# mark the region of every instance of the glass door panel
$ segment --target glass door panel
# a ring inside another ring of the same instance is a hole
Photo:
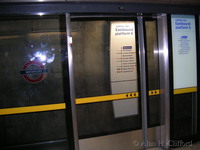
[[[152,127],[159,126],[160,124],[160,119],[161,113],[160,106],[161,108],[160,97],[160,78],[159,71],[159,54],[157,32],[157,20],[155,19],[146,18],[144,21],[145,33],[145,38],[147,61],[147,80],[148,98],[147,107],[148,119],[147,124],[148,122],[148,127]],[[152,131],[148,129],[148,143],[147,143],[149,147],[154,147],[159,145],[161,140],[158,140],[156,136],[156,138],[152,138],[152,134],[160,134],[158,130],[155,127],[153,131]]]
[[[78,129],[81,146],[88,147],[83,143],[88,142],[88,145],[95,145],[106,143],[106,138],[113,142],[120,137],[122,137],[129,140],[118,143],[115,145],[106,145],[103,149],[119,149],[120,146],[125,146],[127,150],[133,148],[141,148],[145,146],[142,136],[142,122],[141,95],[145,93],[140,93],[140,81],[142,77],[139,73],[140,64],[139,61],[139,50],[138,37],[139,32],[137,18],[124,18],[120,19],[105,17],[106,18],[85,17],[77,18],[74,15],[71,21],[71,33],[73,41],[72,45],[74,69],[75,89],[75,93],[77,108]],[[145,45],[147,62],[147,76],[144,77],[148,84],[147,89],[148,101],[147,110],[149,139],[153,144],[149,143],[148,147],[153,147],[157,146],[156,139],[156,135],[159,134],[155,127],[160,125],[160,99],[159,54],[157,36],[157,20],[150,17],[150,19],[145,19],[144,28],[145,34],[142,36],[146,37],[143,44]],[[126,135],[121,132],[129,131]],[[118,135],[110,135],[114,133],[118,133]],[[132,139],[133,143],[130,143],[130,139]]]
[[[145,32],[146,42],[147,62],[147,67],[148,77],[147,75],[148,81],[148,89],[149,93],[148,102],[148,127],[158,125],[160,124],[160,94],[159,96],[160,90],[160,86],[159,67],[159,53],[157,37],[157,21],[152,19],[153,20],[146,21],[145,19]]]
[[[74,58],[75,93],[77,100],[81,105],[77,105],[77,111],[79,135],[80,137],[84,137],[98,135],[104,135],[105,133],[109,133],[127,131],[140,128],[141,124],[138,102],[137,98],[139,93],[137,91],[138,87],[137,83],[136,50],[135,21],[121,21],[99,20],[87,20],[81,21],[72,19],[71,26],[73,42],[72,46]],[[125,37],[127,39],[124,43],[120,43]],[[84,103],[89,99],[91,100],[88,104]],[[114,100],[118,100],[118,103],[112,102]],[[127,38],[130,38],[129,42]],[[117,45],[113,43],[118,43]]]
[[[67,136],[65,116],[65,107],[63,83],[62,54],[66,49],[66,34],[65,21],[62,16],[36,16],[0,16],[0,66],[1,70],[0,77],[1,81],[0,88],[0,140],[0,149],[9,148],[14,148],[35,149],[39,150],[45,147],[52,147],[56,145],[58,149],[65,149],[69,146],[66,141]],[[47,142],[52,141],[51,144]]]

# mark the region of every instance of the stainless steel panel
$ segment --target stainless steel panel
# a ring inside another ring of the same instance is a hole
[[[165,149],[169,149],[170,127],[170,89],[169,82],[170,84],[169,75],[169,58],[168,39],[167,20],[167,15],[165,14],[160,14],[162,15],[158,16],[158,29],[159,55],[160,76],[160,86],[161,106],[161,125],[158,132],[160,133],[159,138],[159,143],[162,145],[159,145],[165,148]]]
[[[79,150],[78,131],[77,125],[76,108],[75,98],[74,83],[73,65],[73,54],[71,46],[71,38],[70,21],[70,15],[68,14],[66,14],[66,21],[67,37],[67,41],[68,57],[68,61],[69,73],[70,94],[70,101],[71,107],[70,105],[72,116],[72,123],[73,129],[72,127],[73,133],[73,145],[74,143],[73,147],[74,149],[72,150]]]
[[[139,39],[138,37],[139,45],[139,52],[140,74],[140,80],[141,86],[140,84],[141,90],[141,95],[142,111],[142,121],[143,137],[144,143],[143,145],[145,149],[148,148],[148,135],[147,131],[148,127],[147,122],[147,93],[146,76],[146,61],[145,54],[144,37],[144,31],[143,22],[143,18],[144,17],[140,16],[138,18],[138,33]]]

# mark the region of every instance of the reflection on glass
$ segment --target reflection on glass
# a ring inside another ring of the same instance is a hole
[[[8,16],[4,17],[1,17],[0,24],[0,78],[1,82],[0,87],[0,108],[26,107],[27,106],[44,105],[49,104],[64,103],[63,75],[61,55],[62,49],[66,49],[66,39],[63,33],[65,33],[65,27],[61,28],[63,22],[64,26],[66,21],[61,21],[60,16]],[[4,116],[0,116],[0,149],[7,146],[11,146],[58,140],[66,138],[65,112],[62,110],[61,111],[41,112],[35,113]],[[45,78],[40,82],[36,82],[35,80],[45,76]],[[35,83],[29,83],[24,77],[28,77],[29,81],[35,81]],[[39,71],[43,71],[42,73],[38,74]],[[29,71],[25,72],[27,68]]]
[[[29,40],[26,45],[26,50],[30,52],[28,55],[28,56],[30,60],[31,61],[35,61],[33,60],[37,61],[36,60],[40,62],[44,65],[47,63],[52,63],[54,61],[55,57],[55,52],[54,54],[55,49],[51,44],[49,40],[47,39],[51,38],[47,35],[45,36],[40,36],[39,39],[37,39],[33,41],[34,40]]]
[[[46,13],[40,12],[36,14],[40,15],[38,16],[42,16]]]

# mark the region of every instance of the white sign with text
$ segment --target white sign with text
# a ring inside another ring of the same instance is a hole
[[[192,15],[172,15],[171,17],[172,35],[172,39],[173,59],[173,67],[174,85],[174,89],[178,89],[182,88],[193,87],[197,86],[197,66],[196,45],[196,36],[195,21],[195,17]]]
[[[135,22],[133,21],[115,21],[111,22],[110,44],[110,62],[111,84],[111,88],[112,94],[125,93],[137,91],[137,70],[136,57],[135,26]],[[130,99],[114,101],[113,104],[114,114],[116,118],[121,117],[127,116],[134,115],[138,114],[138,103],[137,98],[133,99]]]

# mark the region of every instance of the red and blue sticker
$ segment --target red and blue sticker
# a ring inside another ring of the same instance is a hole
[[[42,63],[38,61],[29,61],[25,63],[22,70],[20,70],[20,74],[23,75],[24,79],[28,82],[31,83],[37,83],[41,81],[45,78],[48,71]]]

